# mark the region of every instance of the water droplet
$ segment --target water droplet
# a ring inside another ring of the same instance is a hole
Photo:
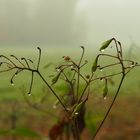
[[[28,96],[31,96],[31,93],[28,93]]]
[[[80,113],[76,112],[73,114],[77,115]]]
[[[104,52],[104,49],[102,49],[101,52]]]
[[[71,66],[71,68],[74,68],[74,66]]]
[[[12,86],[14,86],[14,83],[11,83]]]
[[[106,96],[102,99],[106,100],[107,99]]]
[[[130,64],[130,68],[133,68],[134,67],[133,63],[131,66]]]
[[[59,72],[60,72],[60,69],[59,68],[55,69]]]
[[[101,67],[100,69],[101,73],[103,70]]]

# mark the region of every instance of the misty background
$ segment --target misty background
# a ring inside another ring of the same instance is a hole
[[[97,45],[108,38],[115,37],[123,43],[127,45],[131,44],[132,40],[140,44],[140,39],[139,41],[140,33],[140,21],[139,17],[140,9],[140,0],[0,0],[0,46],[13,45],[33,45],[35,44],[52,46],[71,45],[79,45],[83,44],[88,45]]]

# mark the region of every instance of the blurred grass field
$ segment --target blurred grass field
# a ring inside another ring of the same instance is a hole
[[[56,73],[55,68],[55,67],[60,64],[63,60],[62,61],[62,56],[67,55],[74,59],[74,60],[78,60],[79,57],[81,52],[80,47],[73,48],[69,48],[67,49],[62,47],[58,48],[54,47],[50,48],[49,47],[46,49],[42,49],[41,69],[41,73],[42,72],[44,77],[49,79],[50,81],[49,76]],[[27,89],[30,81],[30,73],[28,72],[24,72],[15,78],[15,86],[11,86],[10,81],[11,75],[15,73],[14,72],[13,70],[12,72],[0,73],[0,98],[1,96],[0,100],[2,100],[5,98],[19,98],[19,96],[15,95],[15,92],[19,92],[20,87],[24,85]],[[132,90],[134,92],[136,96],[138,91],[139,92],[140,87],[140,83],[139,72],[140,72],[139,68],[135,68],[132,72],[128,74],[123,84],[121,91],[124,91],[127,96],[131,95]],[[36,62],[37,63],[38,56],[38,52],[36,48],[29,49],[27,48],[24,49],[10,48],[7,50],[6,51],[4,47],[2,50],[1,48],[1,54],[5,54],[7,56],[11,56],[9,55],[13,54],[18,57],[22,57],[29,58]],[[90,73],[90,68],[96,56],[99,52],[96,50],[88,49],[86,48],[85,56],[84,59],[89,61],[89,64],[83,69],[83,73],[87,74]],[[34,81],[34,89],[36,92],[40,92],[42,84],[41,79],[39,79],[36,75],[36,79]],[[102,59],[101,62],[104,66],[106,63],[110,63],[114,60],[106,59]],[[115,72],[116,67],[114,69],[110,68],[108,72],[110,75],[113,71],[114,70]],[[133,60],[140,60],[139,56],[136,54]],[[43,67],[48,64],[51,63],[50,67],[46,69]],[[127,53],[128,52],[124,53],[127,54]]]
[[[29,98],[27,94],[28,99],[35,103],[40,105],[42,109],[49,112],[48,114],[37,111],[28,106],[23,97],[22,93],[28,93],[31,76],[30,72],[24,72],[16,77],[14,81],[14,86],[11,86],[10,79],[14,71],[12,72],[0,73],[0,107],[1,111],[0,122],[0,130],[10,128],[10,115],[13,111],[13,104],[17,103],[16,110],[18,118],[17,125],[29,127],[38,132],[45,137],[48,133],[48,130],[55,121],[57,121],[57,117],[52,116],[51,113],[55,115],[56,111],[53,106],[55,99],[51,94],[38,76],[36,74],[33,84],[33,89],[32,94]],[[133,125],[139,120],[135,119],[135,115],[139,116],[140,114],[138,107],[140,99],[140,75],[139,77],[140,70],[138,67],[129,74],[127,76],[123,84],[116,104],[111,113],[105,126],[101,132],[99,139],[103,139],[107,140],[116,138],[116,140],[123,139],[123,138],[127,139],[127,137],[119,134],[114,130],[118,129],[119,125],[123,125],[122,127],[127,134],[127,127],[131,127],[132,123]],[[86,118],[88,127],[90,132],[94,132],[98,124],[101,120],[107,108],[113,97],[113,93],[115,92],[120,76],[114,79],[116,80],[116,84],[112,87],[110,89],[109,95],[107,96],[107,100],[103,100],[102,95],[102,87],[97,85],[93,88],[93,92],[91,93],[91,97],[87,105],[89,106],[88,111]],[[42,49],[41,69],[42,75],[52,83],[48,75],[55,74],[55,66],[62,62],[62,56],[67,56],[67,55],[76,60],[80,57],[81,52],[80,47],[71,48],[67,48],[62,47],[58,48],[54,47],[50,48]],[[2,48],[0,53],[9,56],[11,53],[19,57],[24,57],[32,59],[37,62],[38,52],[36,48],[29,49],[26,47],[22,49],[12,48],[9,47],[9,49]],[[88,65],[83,69],[83,73],[90,73],[90,67],[95,58],[99,51],[95,50],[86,48],[86,51],[84,59],[89,61],[89,65]],[[67,87],[60,82],[60,84],[54,88],[61,94],[63,92],[67,92]],[[101,63],[103,64],[112,62],[112,60],[103,59]],[[139,60],[140,59],[136,51],[135,57],[130,59]],[[52,62],[52,64],[47,70],[43,67]],[[45,100],[43,103],[39,104],[43,96]],[[107,136],[110,130],[114,136]],[[107,71],[108,73],[112,73],[113,69]],[[131,138],[135,138],[135,134],[134,134],[130,134],[134,136]],[[110,128],[111,123],[113,119],[112,127]],[[135,126],[138,127],[135,131],[140,128],[139,126]],[[136,138],[140,138],[136,134]],[[0,136],[0,140],[4,138]],[[127,52],[125,52],[126,56],[127,58]],[[123,131],[119,133],[123,133]],[[133,130],[129,130],[133,132]]]

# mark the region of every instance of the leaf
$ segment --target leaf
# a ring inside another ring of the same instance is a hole
[[[97,62],[98,64],[98,58],[97,56],[93,64],[91,69],[92,73],[95,72],[98,66]]]
[[[100,49],[100,51],[102,51],[107,48],[114,39],[115,38],[112,38],[102,43],[102,45]]]
[[[54,85],[58,80],[60,76],[61,72],[57,74],[52,80],[52,85]]]

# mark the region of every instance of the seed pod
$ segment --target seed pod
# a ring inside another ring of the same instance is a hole
[[[54,85],[58,80],[60,76],[61,72],[59,72],[52,80],[52,85]]]
[[[101,51],[102,51],[107,48],[114,39],[115,38],[112,38],[102,43],[100,50]]]
[[[91,70],[93,74],[96,70],[98,66],[97,64],[98,62],[98,58],[97,56],[92,66],[92,69]]]

